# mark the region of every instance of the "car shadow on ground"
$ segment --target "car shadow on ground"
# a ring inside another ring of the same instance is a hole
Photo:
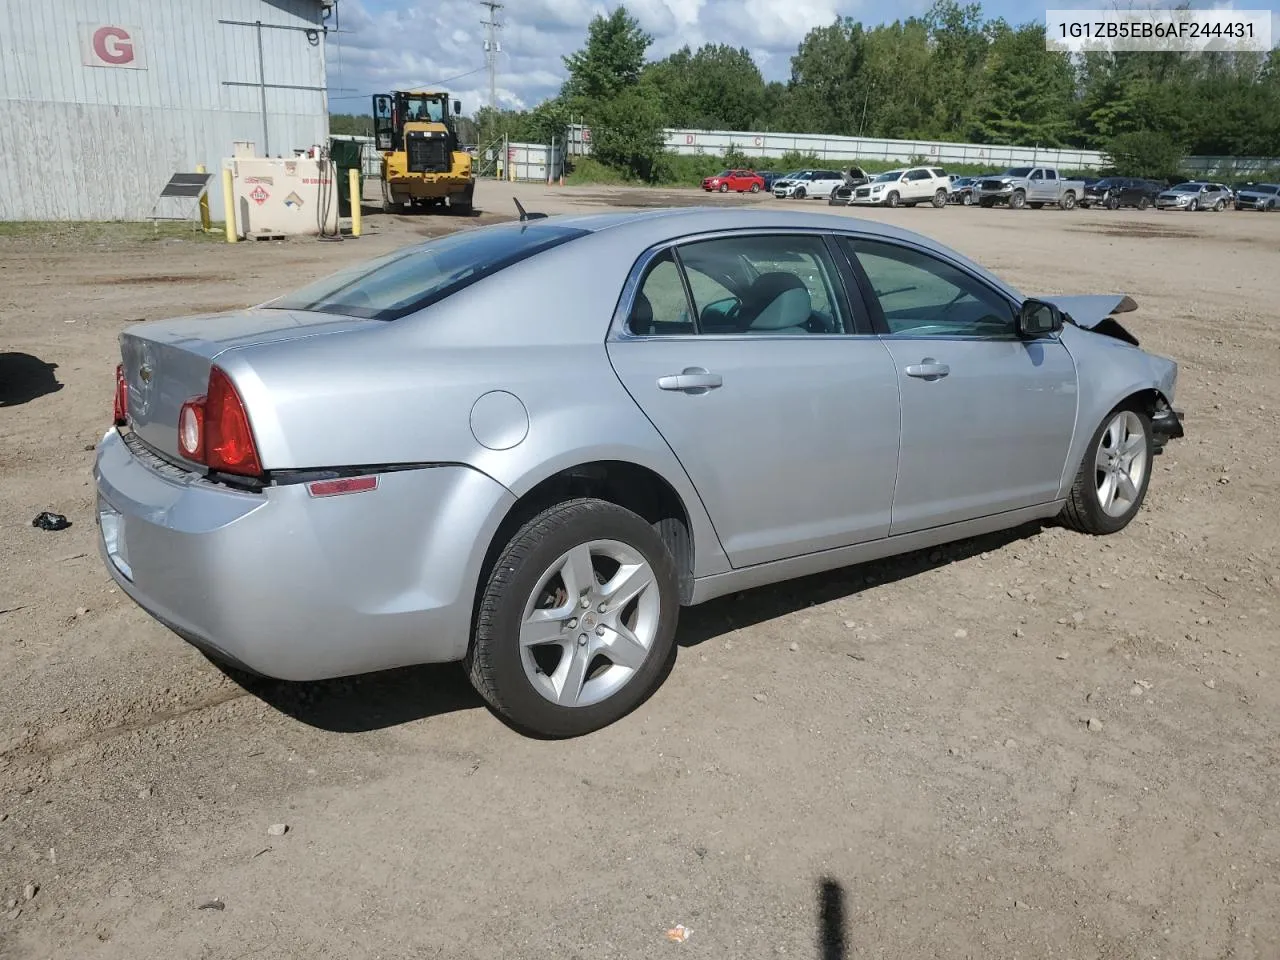
[[[62,389],[64,385],[58,381],[53,371],[57,369],[57,364],[46,362],[31,354],[12,352],[0,352],[0,407],[18,406]]]
[[[852,597],[869,588],[910,578],[931,570],[990,551],[997,550],[1041,532],[1049,523],[1036,521],[1010,529],[876,561],[869,562],[729,595],[682,611],[677,641],[681,647],[693,647],[730,631],[768,621],[805,608]]]
[[[422,665],[351,677],[307,683],[282,681],[259,677],[215,660],[215,666],[249,693],[297,721],[329,732],[354,733],[387,728],[458,711],[482,708],[485,702],[473,689],[459,664]],[[994,551],[1039,532],[1045,524],[1037,522],[984,536],[727,596],[683,611],[677,635],[677,647],[692,647],[730,631],[764,622],[812,606],[854,596],[866,588],[903,579],[988,551]],[[677,657],[673,655],[666,664],[658,687],[663,684]]]

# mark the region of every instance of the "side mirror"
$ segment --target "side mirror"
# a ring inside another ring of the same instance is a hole
[[[461,115],[461,110],[462,106],[460,100],[455,99],[452,103],[453,113],[456,115]]]
[[[1063,318],[1060,310],[1052,304],[1034,299],[1026,299],[1017,313],[1016,323],[1018,336],[1026,338],[1040,338],[1061,330],[1063,326]]]

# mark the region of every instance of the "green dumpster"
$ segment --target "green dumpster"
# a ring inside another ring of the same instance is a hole
[[[350,178],[349,170],[354,169],[359,172],[359,189],[363,191],[362,142],[349,140],[331,139],[330,144],[330,157],[334,162],[336,170],[340,217],[351,217]]]

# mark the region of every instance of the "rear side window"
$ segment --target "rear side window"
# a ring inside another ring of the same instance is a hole
[[[347,268],[306,287],[263,305],[269,308],[318,312],[378,320],[395,320],[449,296],[471,284],[541,252],[588,233],[544,222],[539,224],[466,230]]]

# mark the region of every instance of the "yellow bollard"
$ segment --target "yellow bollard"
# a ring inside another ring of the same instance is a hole
[[[352,226],[351,236],[356,237],[361,237],[362,218],[360,176],[360,171],[352,167],[349,171],[349,192]]]
[[[200,217],[202,229],[207,232],[211,229],[211,220],[208,196],[207,192],[200,196],[199,205]],[[201,163],[196,165],[196,172],[203,174],[208,172],[205,164]]]
[[[228,243],[235,243],[239,240],[235,220],[235,209],[234,188],[232,174],[230,168],[224,168],[222,172],[226,239]]]

